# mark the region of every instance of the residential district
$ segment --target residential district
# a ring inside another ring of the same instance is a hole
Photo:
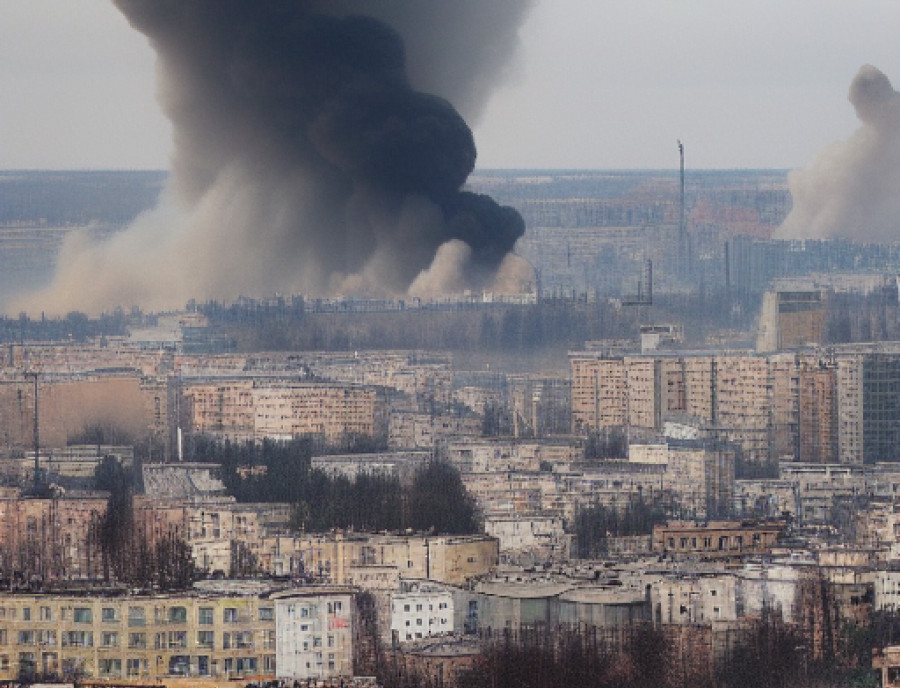
[[[676,176],[664,173],[480,173],[470,183],[520,210],[529,228],[516,249],[534,268],[534,281],[513,294],[472,293],[435,300],[277,297],[189,304],[182,313],[119,311],[91,320],[77,312],[60,319],[0,318],[0,684],[56,682],[85,686],[535,686],[873,686],[900,683],[900,322],[896,245],[768,239],[791,207],[783,172],[693,173],[679,207]],[[96,232],[114,233],[154,200],[165,175],[145,173],[18,173],[0,176],[10,202],[0,209],[0,294],[45,283],[65,234],[89,221]]]
[[[569,374],[476,373],[462,370],[449,353],[413,351],[185,354],[186,344],[205,320],[197,311],[166,315],[129,335],[80,342],[7,344],[0,354],[0,439],[2,443],[0,514],[0,678],[10,681],[42,678],[113,684],[213,685],[272,681],[374,683],[386,673],[451,687],[478,668],[490,643],[537,634],[591,633],[612,649],[624,647],[647,628],[658,631],[675,659],[667,663],[667,681],[690,686],[712,681],[763,624],[788,632],[808,662],[831,660],[891,679],[900,668],[899,650],[871,644],[860,657],[854,642],[900,606],[900,511],[895,507],[900,481],[900,344],[889,342],[818,347],[826,312],[819,290],[767,293],[753,350],[684,350],[678,326],[644,328],[640,341],[595,341],[569,354]],[[433,528],[370,532],[356,528],[310,529],[310,504],[241,500],[225,485],[264,479],[273,466],[248,459],[227,477],[214,452],[302,440],[311,448],[311,470],[329,480],[387,479],[408,486],[428,464],[450,465],[478,509],[480,531],[460,534]],[[138,478],[139,490],[122,505],[115,486],[98,492],[98,478],[111,467]],[[113,428],[133,443],[102,444]],[[111,545],[120,529],[135,538],[123,547]],[[198,454],[199,437],[212,444],[212,453]]]

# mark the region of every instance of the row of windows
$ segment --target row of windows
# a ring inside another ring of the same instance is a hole
[[[448,607],[448,602],[440,602],[438,605],[438,609],[442,610]],[[419,603],[415,605],[415,611],[419,612],[423,611],[423,603]],[[404,604],[403,609],[404,612],[411,612],[411,604]],[[428,606],[428,610],[431,611],[434,609],[433,604],[429,603]]]
[[[16,636],[17,644],[21,646],[39,645],[44,646],[57,646],[57,632],[53,630],[20,630]],[[155,633],[153,640],[153,649],[175,649],[188,647],[188,631],[170,631],[165,633]],[[221,633],[221,649],[245,649],[254,647],[254,631],[238,631]],[[94,633],[89,631],[72,630],[61,632],[62,646],[87,647],[94,647]],[[208,649],[216,649],[214,631],[197,631],[196,646]],[[134,649],[146,649],[148,645],[147,633],[137,632],[127,634],[128,647]],[[100,647],[116,648],[120,646],[120,633],[113,631],[100,633]],[[275,648],[275,630],[262,631],[264,649]],[[9,643],[6,629],[0,629],[0,644],[5,645]],[[333,646],[333,636],[328,636],[329,646]]]
[[[21,607],[21,616],[23,621],[38,620],[44,622],[56,621],[58,614],[59,620],[66,621],[70,618],[76,623],[94,623],[93,607],[62,607],[56,615],[53,608],[46,606],[38,607],[38,616],[34,619],[32,607]],[[155,607],[154,612],[155,623],[187,623],[187,606],[173,606],[167,608]],[[147,616],[145,607],[128,607],[128,626],[140,626],[147,624]],[[223,609],[223,622],[228,623],[236,623],[249,621],[241,608],[228,607]],[[101,621],[105,623],[117,623],[121,620],[119,608],[113,607],[102,607],[101,612]],[[198,612],[198,624],[214,624],[214,607],[199,607]],[[258,621],[274,621],[274,607],[260,607],[258,611]],[[0,607],[0,619],[16,620],[17,616],[17,609],[13,607],[8,608]]]

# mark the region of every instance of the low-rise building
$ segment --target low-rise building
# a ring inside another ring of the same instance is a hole
[[[704,524],[678,521],[654,526],[653,533],[653,550],[663,555],[676,556],[727,557],[768,552],[775,545],[782,530],[781,523],[753,524],[746,524],[739,522],[711,522]]]

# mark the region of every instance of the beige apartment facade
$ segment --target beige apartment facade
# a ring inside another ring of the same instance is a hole
[[[186,429],[196,433],[210,434],[234,441],[269,439],[287,440],[306,435],[317,435],[332,443],[347,435],[373,436],[380,427],[375,388],[349,384],[318,383],[239,378],[187,381],[182,386],[182,415]]]
[[[242,594],[194,593],[151,596],[107,595],[0,595],[0,678],[13,679],[20,675],[55,675],[65,680],[92,678],[103,680],[158,683],[177,679],[220,680],[224,682],[247,677],[275,678],[275,603],[261,590]]]

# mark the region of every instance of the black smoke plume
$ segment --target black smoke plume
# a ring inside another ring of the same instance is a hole
[[[98,244],[81,235],[64,247],[56,280],[48,291],[29,301],[46,310],[98,310],[118,305],[179,306],[188,298],[224,298],[275,293],[392,295],[487,287],[501,274],[522,268],[509,254],[525,226],[518,213],[485,197],[460,190],[475,164],[476,152],[471,130],[449,99],[470,116],[476,116],[517,42],[517,30],[531,0],[320,0],[114,0],[134,28],[146,35],[158,55],[158,98],[175,131],[171,181],[160,206],[109,241]]]

